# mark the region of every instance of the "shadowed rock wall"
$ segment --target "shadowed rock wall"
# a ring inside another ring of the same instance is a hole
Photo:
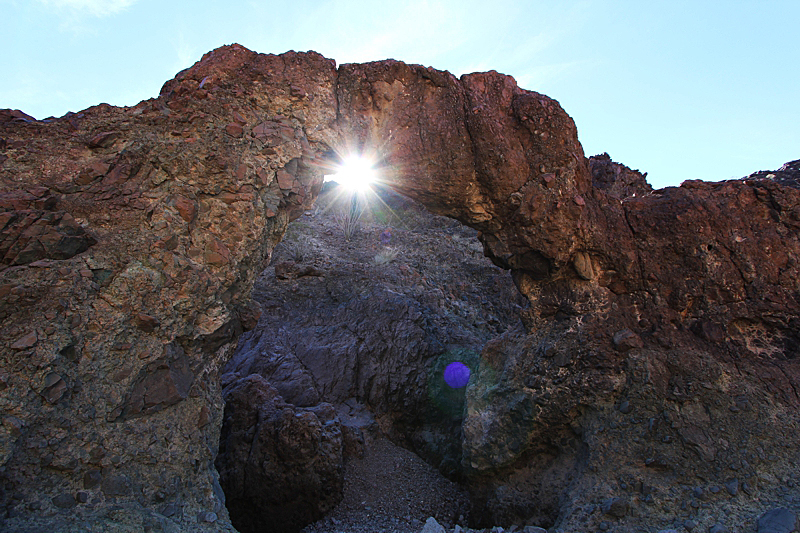
[[[718,505],[736,520],[782,496],[797,497],[783,476],[798,464],[797,449],[782,444],[797,432],[798,376],[797,350],[799,193],[790,182],[763,177],[713,184],[697,182],[653,192],[628,169],[585,160],[573,122],[553,99],[518,88],[512,78],[492,72],[461,76],[393,61],[338,67],[318,54],[259,55],[235,45],[217,49],[165,85],[160,96],[128,109],[102,105],[57,119],[36,122],[17,112],[0,113],[0,319],[0,410],[0,463],[7,530],[71,523],[225,531],[231,528],[213,465],[223,408],[218,383],[218,366],[230,357],[238,334],[258,316],[247,295],[289,222],[314,202],[330,152],[358,148],[377,152],[390,186],[430,208],[479,229],[486,254],[498,265],[511,269],[518,288],[532,304],[523,317],[526,333],[507,333],[485,347],[477,378],[467,391],[462,462],[486,521],[557,523],[567,531],[603,520],[623,520],[623,527],[690,520],[703,524],[716,518],[683,508],[711,485],[736,481],[738,489]]]

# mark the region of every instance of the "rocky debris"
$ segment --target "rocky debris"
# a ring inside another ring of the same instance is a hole
[[[345,485],[343,499],[336,508],[324,518],[306,527],[303,533],[370,533],[376,531],[391,533],[418,533],[430,518],[442,527],[452,528],[458,523],[465,523],[468,517],[469,503],[467,494],[454,483],[446,479],[434,468],[409,451],[393,444],[374,429],[366,433],[365,452],[363,458],[349,458],[345,464]]]
[[[321,276],[324,274],[312,266],[308,265],[299,265],[292,261],[283,261],[285,262],[276,263],[274,267],[275,269],[275,275],[277,279],[284,280],[296,279],[307,276]]]
[[[250,290],[290,223],[310,209],[336,151],[354,145],[378,149],[386,185],[477,230],[485,253],[497,266],[510,270],[516,287],[531,305],[519,313],[524,327],[493,326],[499,336],[472,355],[471,380],[444,432],[426,433],[424,421],[406,415],[420,397],[401,390],[441,363],[418,301],[402,292],[384,312],[406,330],[366,330],[354,316],[377,305],[352,299],[352,292],[370,284],[343,283],[322,267],[323,277],[303,276],[287,283],[323,282],[331,298],[349,307],[352,331],[336,326],[349,365],[311,372],[319,398],[356,399],[389,416],[375,419],[399,440],[409,440],[470,487],[474,526],[530,523],[566,531],[600,528],[627,531],[673,524],[742,529],[767,509],[798,499],[796,440],[800,399],[798,271],[800,204],[793,161],[779,172],[717,183],[691,182],[650,192],[635,173],[604,159],[586,160],[573,122],[554,99],[519,88],[512,78],[493,72],[461,76],[395,61],[339,66],[315,53],[260,55],[233,44],[216,50],[165,84],[159,97],[122,110],[104,104],[57,119],[36,122],[18,111],[0,111],[0,190],[3,196],[3,263],[0,267],[0,411],[0,476],[5,530],[123,527],[231,531],[214,464],[223,411],[219,368],[231,357],[248,315]],[[384,342],[380,337],[420,341],[419,349],[376,360],[361,357],[358,346]],[[454,312],[457,295],[417,279],[420,299]],[[289,350],[296,358],[326,344],[323,322]],[[628,499],[629,509],[623,517],[603,513],[608,498]],[[383,261],[411,282],[419,268]],[[350,375],[356,360],[373,379],[370,383]],[[724,483],[737,478],[742,489],[732,495]]]
[[[343,481],[343,446],[341,424],[332,405],[323,403],[309,408],[296,408],[285,402],[274,388],[261,376],[251,375],[228,386],[223,393],[226,404],[219,455],[216,464],[234,527],[244,533],[265,531],[293,532],[320,518],[341,500]]]

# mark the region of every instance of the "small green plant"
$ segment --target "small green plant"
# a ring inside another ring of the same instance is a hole
[[[304,235],[300,235],[292,242],[285,242],[285,248],[284,248],[287,258],[297,263],[301,263],[308,259],[310,254],[313,250],[313,246],[308,236]]]
[[[357,233],[360,227],[360,222],[364,209],[363,204],[359,201],[357,196],[352,196],[349,202],[350,206],[346,206],[334,215],[334,221],[343,233],[345,240],[349,242],[352,237]]]
[[[374,258],[374,263],[377,265],[382,265],[390,263],[395,260],[399,253],[399,249],[393,248],[388,247],[383,249],[376,254]]]

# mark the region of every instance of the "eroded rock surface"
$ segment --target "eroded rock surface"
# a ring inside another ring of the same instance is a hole
[[[315,53],[266,56],[233,45],[216,50],[166,84],[158,98],[124,109],[103,105],[43,123],[13,110],[0,112],[0,247],[0,361],[0,459],[6,531],[88,524],[96,528],[231,530],[214,466],[223,411],[218,368],[232,356],[238,333],[254,324],[259,311],[249,302],[249,292],[287,226],[313,203],[332,153],[353,148],[377,151],[386,183],[432,210],[478,229],[487,256],[507,270],[531,305],[522,314],[524,330],[511,328],[485,346],[466,392],[460,467],[473,492],[473,519],[489,524],[530,523],[563,531],[681,527],[754,528],[757,517],[780,504],[797,506],[798,422],[798,269],[800,205],[795,162],[775,173],[719,183],[690,182],[653,192],[634,172],[603,158],[591,163],[584,157],[573,122],[553,99],[518,88],[512,78],[492,72],[461,76],[395,61],[339,66]],[[376,398],[404,402],[376,366]],[[348,379],[329,379],[330,392]]]
[[[342,460],[343,448],[341,425],[333,405],[323,403],[307,408],[297,408],[285,402],[277,391],[261,376],[254,374],[235,382],[225,389],[224,397],[226,404],[219,455],[227,460],[218,463],[233,524],[242,532],[257,532],[261,531],[292,532],[321,517],[338,503],[342,496],[343,482]]]
[[[123,110],[103,105],[47,122],[32,121],[15,112],[1,113],[0,212],[2,231],[0,285],[2,351],[0,452],[7,531],[79,523],[146,529],[157,523],[168,529],[231,530],[214,466],[223,411],[217,368],[230,357],[238,334],[254,321],[248,293],[290,220],[310,206],[323,181],[317,155],[328,151],[329,127],[336,115],[334,63],[316,54],[258,55],[235,45],[216,51],[166,85],[160,97]]]

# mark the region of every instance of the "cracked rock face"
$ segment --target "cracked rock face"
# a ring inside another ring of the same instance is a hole
[[[717,523],[700,501],[723,511],[729,524],[759,516],[773,499],[797,500],[795,437],[798,432],[798,269],[800,204],[795,161],[775,173],[720,183],[691,182],[653,192],[635,172],[603,159],[585,159],[573,122],[554,99],[518,88],[512,78],[492,72],[461,76],[394,61],[339,66],[315,53],[262,56],[235,44],[214,51],[164,85],[160,96],[127,109],[101,105],[57,119],[36,122],[22,112],[0,111],[0,472],[6,531],[117,523],[133,529],[232,531],[214,464],[224,414],[218,368],[233,355],[238,334],[258,321],[248,293],[289,223],[312,205],[333,155],[353,148],[376,152],[388,185],[431,209],[478,229],[487,257],[512,273],[518,289],[532,304],[523,314],[524,332],[509,331],[487,344],[466,395],[461,464],[487,523],[538,521],[570,531],[615,522],[621,530],[687,521],[708,527]],[[296,443],[302,449],[317,435],[303,429]],[[321,415],[302,411],[310,429]],[[261,387],[279,404],[275,388]]]

